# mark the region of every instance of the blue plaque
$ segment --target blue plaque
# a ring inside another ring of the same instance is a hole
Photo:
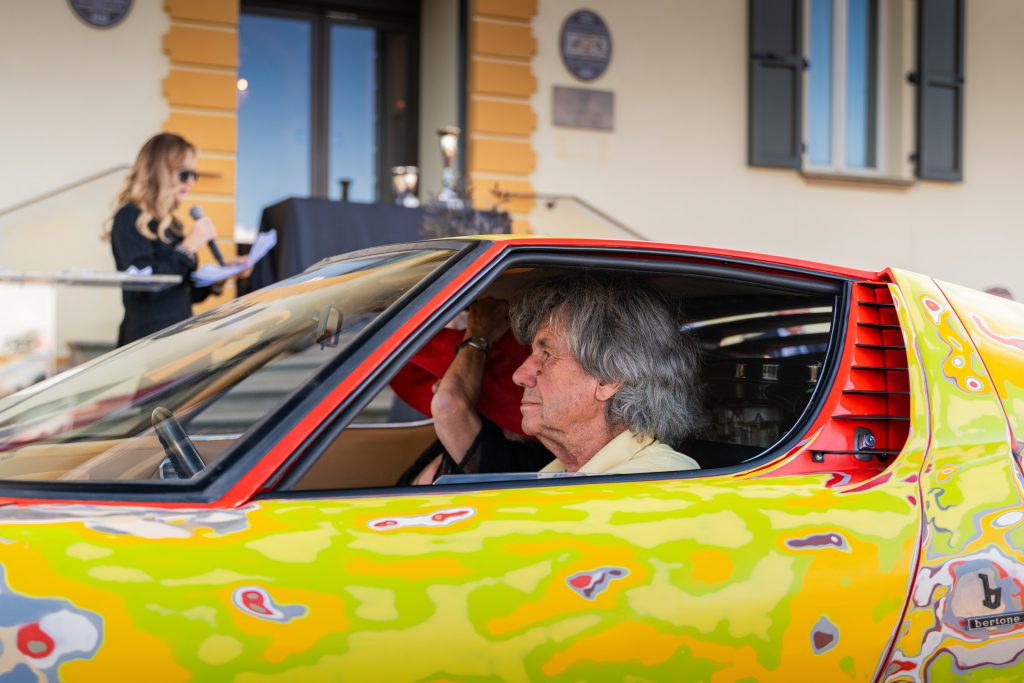
[[[593,81],[603,74],[610,61],[612,50],[612,42],[609,30],[599,15],[590,10],[577,10],[568,17],[562,27],[560,37],[560,48],[562,59],[567,69],[578,79],[584,81]]]

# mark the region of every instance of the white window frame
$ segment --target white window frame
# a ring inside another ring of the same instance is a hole
[[[875,133],[875,168],[850,167],[846,165],[846,111],[848,0],[832,0],[832,70],[830,163],[826,165],[811,163],[806,143],[802,152],[801,167],[805,172],[867,177],[887,176],[887,168],[889,132],[883,114],[887,109],[888,26],[886,0],[878,0],[875,75],[876,89],[874,115]],[[809,95],[810,77],[809,70],[805,70],[803,76],[803,140],[809,140]],[[809,55],[811,42],[811,0],[804,0],[804,38],[805,54]]]

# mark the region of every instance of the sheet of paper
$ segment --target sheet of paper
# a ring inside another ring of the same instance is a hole
[[[241,273],[252,266],[265,256],[277,242],[277,234],[275,229],[265,232],[260,232],[245,260],[235,265],[204,264],[191,274],[194,286],[205,287],[227,279]]]

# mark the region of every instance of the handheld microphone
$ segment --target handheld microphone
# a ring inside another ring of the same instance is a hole
[[[209,249],[219,265],[224,266],[225,262],[214,239],[211,239],[208,243]],[[189,215],[196,221],[200,220],[203,216],[203,211],[200,205],[193,205],[189,211]]]

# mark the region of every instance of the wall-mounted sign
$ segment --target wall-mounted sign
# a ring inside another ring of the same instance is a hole
[[[585,81],[591,81],[599,77],[606,69],[610,61],[612,50],[612,42],[609,30],[599,15],[589,10],[578,10],[569,15],[562,27],[560,37],[560,51],[565,66],[576,78]]]
[[[69,4],[77,15],[89,25],[101,28],[109,28],[121,22],[128,13],[132,4],[132,0],[68,0]]]
[[[596,130],[614,130],[614,92],[608,91],[558,86],[554,86],[553,99],[553,121],[555,125]]]

